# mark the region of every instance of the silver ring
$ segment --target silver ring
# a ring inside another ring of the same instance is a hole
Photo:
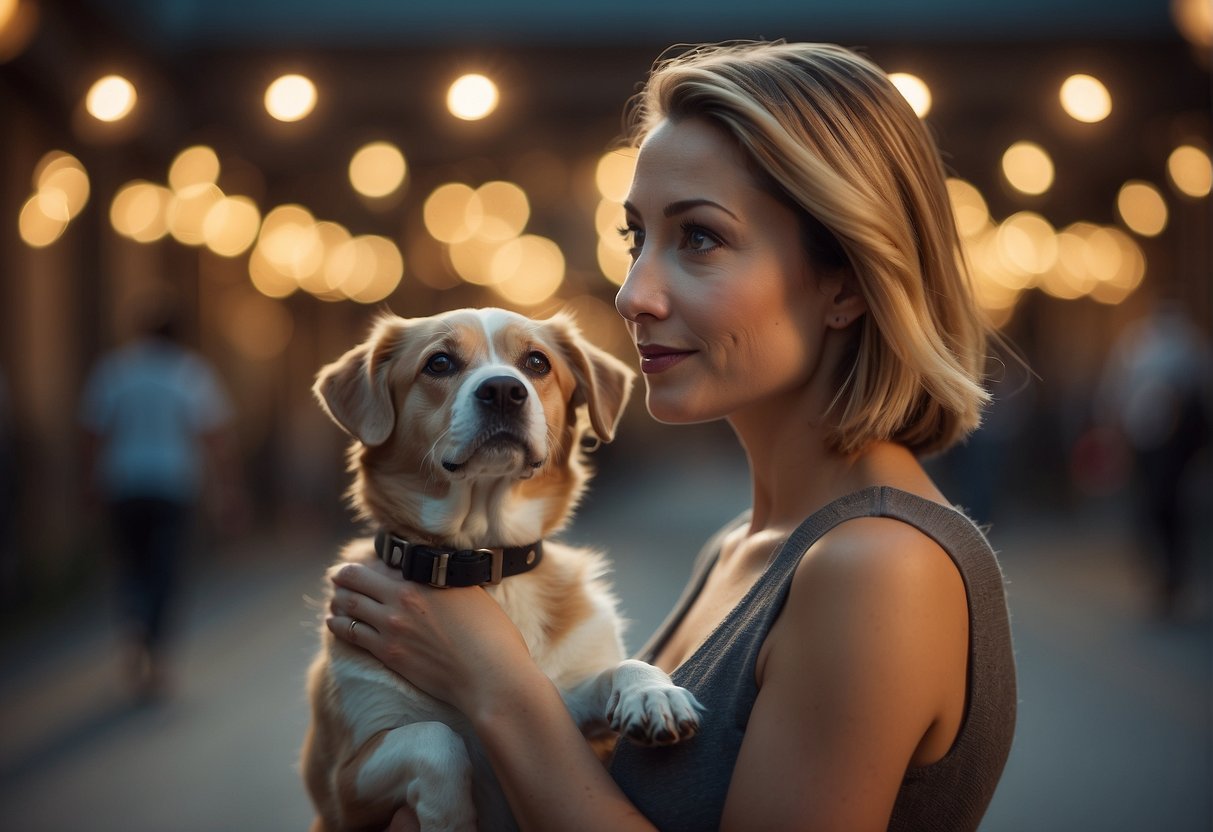
[[[355,639],[354,632],[356,625],[360,623],[357,619],[352,619],[348,629],[347,634],[347,638],[351,640]]]

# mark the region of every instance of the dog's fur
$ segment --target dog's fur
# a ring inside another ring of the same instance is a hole
[[[573,716],[590,735],[610,729],[644,744],[676,742],[695,734],[700,705],[658,669],[623,657],[620,619],[598,555],[546,539],[566,522],[589,479],[580,444],[587,434],[609,443],[629,395],[635,373],[613,357],[585,341],[567,316],[536,321],[502,310],[484,308],[409,320],[389,316],[379,320],[369,339],[320,372],[314,390],[328,413],[351,437],[352,501],[367,520],[413,542],[460,548],[519,546],[544,539],[544,555],[538,567],[487,589],[520,629],[536,662],[561,689]],[[384,829],[397,807],[407,803],[417,812],[424,830],[512,828],[510,811],[468,723],[457,712],[416,689],[364,651],[322,631],[323,646],[308,675],[313,718],[301,759],[305,781],[320,816],[317,827],[329,830]],[[346,562],[373,562],[376,556],[370,539],[349,544],[334,570]],[[508,380],[516,408],[496,407],[483,385],[490,380]]]

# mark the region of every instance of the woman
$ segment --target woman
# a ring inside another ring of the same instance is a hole
[[[939,493],[917,459],[958,442],[979,423],[986,333],[962,268],[939,155],[924,127],[880,70],[854,53],[829,45],[759,43],[702,47],[657,66],[631,112],[640,153],[626,210],[633,265],[616,301],[639,351],[651,415],[671,424],[726,419],[747,451],[753,508],[706,546],[687,593],[644,654],[708,707],[701,735],[665,750],[620,745],[608,771],[588,751],[550,682],[531,663],[519,635],[483,591],[434,592],[368,569],[342,571],[328,624],[339,638],[348,634],[350,601],[376,632],[358,628],[358,642],[416,685],[460,708],[473,722],[524,829],[975,829],[993,793],[1011,743],[1015,710],[1014,669],[1001,574],[983,535]]]

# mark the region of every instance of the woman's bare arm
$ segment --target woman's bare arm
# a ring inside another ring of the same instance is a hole
[[[823,537],[801,561],[784,611],[767,638],[759,668],[760,692],[750,717],[725,806],[722,829],[862,832],[887,828],[893,804],[908,765],[943,715],[963,709],[968,633],[966,596],[960,575],[942,548],[921,533],[893,520],[868,519],[849,522]]]

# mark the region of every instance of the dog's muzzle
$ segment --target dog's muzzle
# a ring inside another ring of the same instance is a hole
[[[460,471],[476,455],[487,449],[517,448],[526,464],[532,470],[540,467],[544,461],[535,453],[526,437],[526,408],[529,397],[527,386],[517,377],[506,375],[498,375],[484,380],[475,389],[472,397],[480,428],[475,439],[470,445],[462,460],[444,459],[440,462],[444,469],[453,473]]]

